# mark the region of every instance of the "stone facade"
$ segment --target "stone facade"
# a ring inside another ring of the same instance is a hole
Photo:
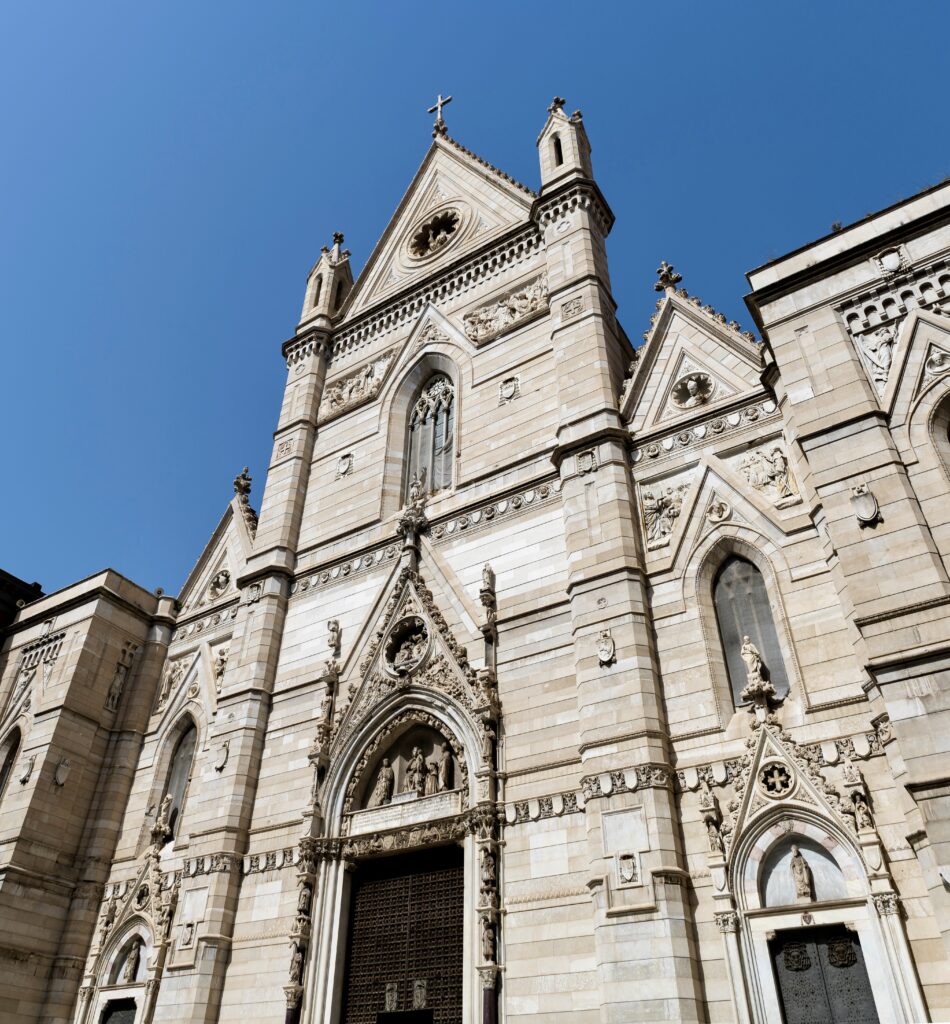
[[[464,850],[463,1021],[486,1022],[780,1021],[782,1014],[769,943],[778,931],[844,923],[859,939],[880,1021],[950,1019],[950,434],[950,185],[937,187],[750,273],[749,305],[762,341],[687,293],[673,267],[660,265],[656,315],[635,353],[615,315],[604,244],[614,218],[594,179],[583,121],[556,99],[538,141],[542,188],[533,193],[452,140],[440,116],[429,153],[356,282],[339,235],[310,272],[299,328],[283,348],[288,375],[259,516],[246,470],[235,481],[235,495],[178,598],[148,593],[109,570],[30,602],[5,632],[0,665],[0,760],[12,764],[0,796],[0,1021],[98,1024],[118,1002],[139,1022],[340,1021],[352,871],[393,853],[455,843]],[[408,463],[411,444],[434,444],[452,479],[443,487]],[[730,559],[747,591],[730,642],[723,586]],[[436,437],[417,407],[424,388],[441,376],[436,398],[450,421]],[[181,775],[178,752],[193,728],[194,752]]]

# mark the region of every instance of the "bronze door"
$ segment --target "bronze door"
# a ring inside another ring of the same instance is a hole
[[[351,899],[343,1024],[376,1024],[380,1022],[458,1024],[462,1021],[463,853],[459,847],[448,847],[359,864],[354,878]]]
[[[801,929],[778,932],[769,944],[783,1010],[785,1024],[877,1024],[878,1018],[858,936],[842,925],[819,928]]]

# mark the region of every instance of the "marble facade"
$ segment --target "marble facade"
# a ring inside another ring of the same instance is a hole
[[[375,858],[452,843],[464,849],[464,1022],[579,1024],[648,1021],[774,1022],[782,1017],[768,943],[777,930],[844,923],[860,940],[880,1021],[950,1020],[950,184],[935,187],[749,273],[752,334],[688,293],[674,267],[660,264],[655,315],[636,351],[616,317],[605,248],[614,217],[595,180],[582,116],[555,100],[538,139],[541,189],[531,191],[453,140],[439,114],[432,144],[393,218],[356,280],[339,234],[309,272],[300,324],[282,349],[288,375],[259,513],[247,471],[178,597],[149,593],[109,569],[23,606],[4,633],[0,667],[0,764],[11,764],[0,795],[0,1022],[99,1024],[120,1000],[133,1001],[135,1022],[336,1022],[341,1020],[350,870]],[[773,631],[727,651],[715,592],[725,561],[737,556],[759,573]],[[407,466],[410,417],[424,387],[444,376],[450,483],[434,491]],[[176,752],[192,727],[197,745],[175,791]]]

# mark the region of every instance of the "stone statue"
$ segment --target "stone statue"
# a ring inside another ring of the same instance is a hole
[[[161,829],[167,833],[170,829],[170,817],[173,798],[171,794],[166,794],[162,801],[156,821],[156,829]]]
[[[873,829],[873,822],[865,795],[859,791],[855,791],[852,795],[856,824],[858,830]]]
[[[408,504],[412,506],[417,506],[425,502],[426,496],[425,491],[426,469],[424,466],[416,476],[415,474],[409,484],[408,495]]]
[[[710,852],[723,854],[724,850],[722,839],[718,828],[714,820],[710,819],[707,822],[707,834]]]
[[[658,488],[656,492],[646,491],[642,492],[642,507],[648,543],[655,544],[666,542],[673,532],[675,521],[680,515],[683,498],[682,489],[668,486],[663,490]]]
[[[126,959],[122,975],[123,981],[128,982],[135,982],[139,968],[141,957],[141,942],[135,942],[130,949]]]
[[[490,849],[485,848],[482,852],[480,877],[481,875],[481,888],[483,892],[495,889],[497,878],[495,861],[495,857]]]
[[[496,737],[496,733],[492,727],[492,723],[486,719],[483,723],[482,741],[481,743],[483,760],[491,766],[493,759],[494,741]]]
[[[328,646],[334,656],[338,656],[341,649],[341,630],[339,621],[335,619],[331,619],[327,624],[328,632]]]
[[[303,954],[300,945],[295,945],[289,972],[289,981],[291,985],[295,985],[299,984],[302,976],[303,964]]]
[[[128,672],[129,666],[123,657],[118,664],[109,689],[106,702],[107,709],[113,712],[117,710]]]
[[[424,784],[424,796],[436,795],[439,790],[439,768],[436,761],[429,761]]]
[[[481,948],[483,961],[493,964],[495,955],[495,932],[493,923],[485,917],[482,923]]]
[[[451,750],[448,742],[442,742],[441,755],[438,765],[438,787],[439,791],[448,791],[452,789],[452,770],[453,766]]]
[[[223,679],[228,662],[229,652],[227,647],[223,646],[219,650],[216,656],[213,669],[215,680],[215,686],[217,694],[221,692]]]
[[[413,748],[412,755],[407,766],[406,778],[404,792],[413,792],[421,796],[424,791],[426,768],[424,759],[420,748],[417,746]]]
[[[861,784],[862,780],[859,770],[850,757],[846,757],[842,766],[843,778],[845,783],[854,785]]]
[[[764,681],[763,662],[759,651],[747,634],[743,639],[740,655],[747,668],[747,683],[753,684]]]
[[[797,902],[814,902],[814,893],[811,869],[796,844],[791,846],[792,857],[790,863],[790,868],[795,888]]]
[[[298,915],[308,916],[310,912],[311,901],[312,897],[312,889],[309,883],[306,883],[301,886],[298,897],[297,912]]]
[[[704,811],[712,811],[716,810],[716,801],[707,780],[703,778],[700,781],[700,809]]]
[[[393,794],[395,775],[388,758],[384,758],[373,790],[367,803],[367,807],[371,808],[389,804]]]
[[[769,474],[773,485],[781,498],[793,496],[793,492],[790,485],[788,464],[785,456],[780,448],[774,447],[767,457],[771,468]]]
[[[496,583],[495,573],[490,564],[486,562],[482,568],[482,590],[494,592]]]

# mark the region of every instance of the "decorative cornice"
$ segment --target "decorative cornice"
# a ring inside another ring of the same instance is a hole
[[[171,638],[170,644],[176,644],[189,637],[199,634],[235,619],[238,613],[240,600],[234,600],[220,608],[212,614],[197,618],[193,618],[177,626]]]
[[[507,519],[551,500],[561,492],[560,479],[551,478],[518,491],[429,523],[430,533],[436,543],[447,542],[457,534],[475,532],[489,527],[502,518]],[[290,586],[291,595],[296,596],[364,573],[399,557],[400,546],[394,539],[369,547],[353,554],[347,560],[301,572]]]
[[[673,426],[664,433],[637,435],[631,455],[633,464],[646,460],[662,460],[668,456],[690,448],[711,444],[723,436],[755,423],[781,418],[775,402],[770,399],[747,405],[740,410],[725,413],[721,410],[704,421],[688,426]]]
[[[531,257],[544,246],[536,225],[530,224],[496,244],[438,275],[428,278],[378,307],[372,308],[349,323],[343,323],[334,335],[330,359],[331,364],[357,352],[376,338],[384,336],[417,319],[429,305],[444,302],[447,298],[467,292],[485,281],[508,271]]]
[[[672,789],[673,775],[669,766],[655,763],[648,763],[625,769],[599,773],[595,775],[586,776],[581,779],[581,788],[585,801],[646,788]]]
[[[601,191],[593,180],[571,181],[548,195],[542,196],[536,203],[532,216],[542,229],[558,221],[578,209],[592,212],[597,221],[599,227],[605,237],[613,226],[615,218]]]
[[[534,820],[539,820],[562,816],[566,814],[583,813],[583,808],[579,802],[577,791],[564,792],[528,800],[519,801],[506,805],[503,824],[510,826]]]
[[[324,331],[309,329],[302,335],[293,337],[282,344],[282,352],[289,368],[310,355],[326,353],[328,345],[328,334]]]

